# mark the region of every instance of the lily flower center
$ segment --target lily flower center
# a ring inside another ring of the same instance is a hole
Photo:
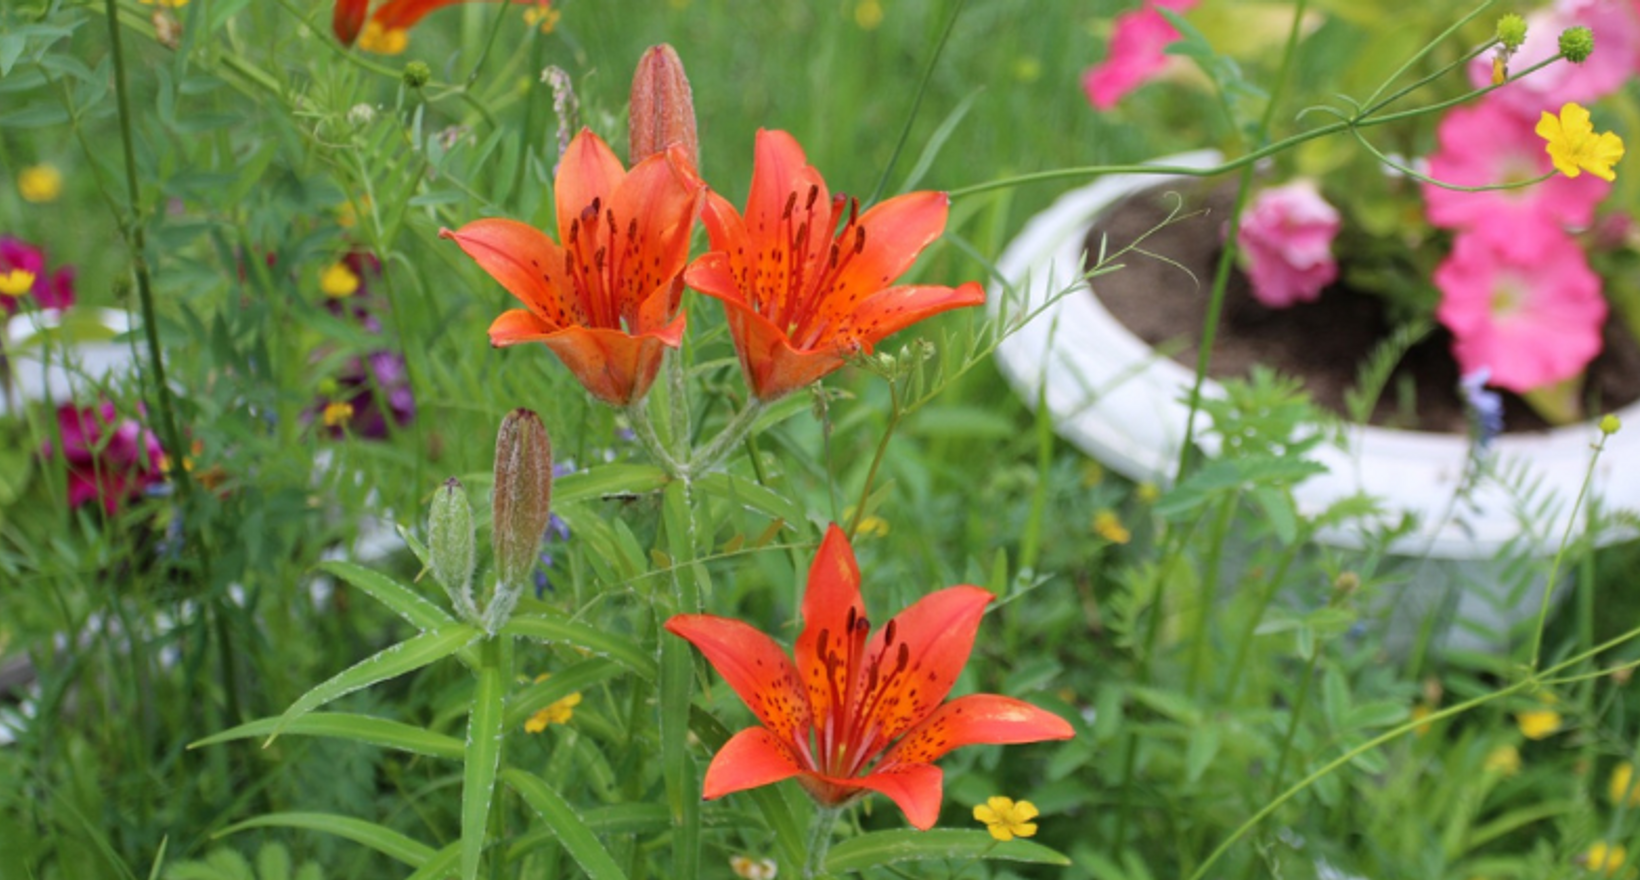
[[[829,712],[815,723],[813,751],[818,757],[817,769],[824,774],[842,778],[862,775],[871,759],[883,750],[891,737],[903,732],[905,711],[901,710],[902,698],[898,688],[910,677],[910,648],[903,640],[896,645],[896,623],[891,619],[885,628],[882,649],[867,661],[864,655],[870,626],[867,618],[850,608],[842,636],[834,639],[829,629],[820,631],[816,653],[825,669],[829,695]],[[914,700],[915,689],[908,695]]]
[[[833,197],[828,214],[817,216],[816,207],[820,191],[818,186],[811,185],[803,201],[802,211],[798,210],[799,193],[794,190],[789,195],[781,215],[776,246],[770,256],[776,265],[775,270],[784,280],[775,294],[756,303],[760,313],[786,332],[795,348],[812,348],[829,328],[829,316],[819,308],[835,295],[841,273],[865,247],[866,229],[858,223],[858,199],[839,194]],[[824,259],[810,261],[810,240],[823,229],[833,234]]]
[[[628,281],[627,271],[639,263],[637,218],[631,218],[623,231],[612,208],[605,207],[601,198],[595,197],[571,223],[564,240],[564,271],[575,289],[575,296],[591,326],[632,332],[627,323],[635,322],[635,315],[626,314],[625,304],[631,299],[622,295],[623,282]]]

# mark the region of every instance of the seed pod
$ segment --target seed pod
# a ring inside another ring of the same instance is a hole
[[[433,499],[430,518],[429,561],[434,577],[447,592],[459,616],[470,619],[477,616],[471,589],[471,580],[476,565],[474,528],[471,511],[464,488],[458,479],[450,478],[436,492]]]
[[[680,58],[669,44],[660,44],[645,51],[636,70],[631,89],[629,119],[629,164],[635,165],[651,155],[664,152],[672,143],[682,145],[692,167],[699,168],[697,130],[691,89]]]
[[[544,425],[534,412],[520,408],[505,416],[498,433],[495,457],[492,537],[497,578],[501,589],[520,589],[535,564],[544,531],[549,520],[552,468],[550,441]]]

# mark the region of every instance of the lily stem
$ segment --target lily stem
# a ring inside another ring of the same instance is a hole
[[[658,436],[648,413],[648,396],[630,403],[626,409],[635,437],[654,461],[671,476],[681,479],[686,479],[688,475],[688,467],[672,456]]]
[[[807,849],[807,861],[804,867],[804,880],[813,880],[824,875],[824,863],[832,840],[832,827],[840,811],[839,807],[818,806],[815,811]]]
[[[691,475],[702,475],[720,462],[727,454],[744,440],[764,411],[766,404],[757,398],[751,398],[710,443],[698,452],[688,464],[687,473]]]

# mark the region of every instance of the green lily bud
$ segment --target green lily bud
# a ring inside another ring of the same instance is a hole
[[[471,511],[464,488],[458,479],[450,478],[436,491],[432,503],[430,519],[429,562],[434,577],[447,592],[458,615],[469,620],[477,617],[471,587],[471,579],[476,566],[474,529]]]
[[[504,418],[497,436],[494,471],[495,482],[492,512],[493,529],[492,537],[497,578],[502,589],[520,589],[536,563],[542,537],[549,520],[552,477],[552,460],[550,442],[545,426],[534,412],[521,408],[514,410]]]

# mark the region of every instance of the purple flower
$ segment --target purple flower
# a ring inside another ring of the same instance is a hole
[[[1309,181],[1296,181],[1287,185],[1267,189],[1257,194],[1241,215],[1237,240],[1242,268],[1249,278],[1253,296],[1266,307],[1281,308],[1318,299],[1321,290],[1337,278],[1338,268],[1330,247],[1342,224],[1338,213]]]
[[[29,292],[41,309],[63,310],[73,306],[75,299],[74,287],[75,269],[65,266],[52,273],[46,273],[47,259],[42,250],[13,237],[0,236],[0,274],[22,269],[36,277],[33,287]],[[0,297],[0,308],[8,317],[21,307],[17,297]]]
[[[1484,452],[1496,437],[1502,433],[1504,427],[1502,397],[1496,392],[1490,391],[1485,388],[1491,377],[1491,369],[1484,366],[1462,376],[1459,383],[1459,389],[1469,416],[1476,447]]]
[[[144,489],[163,480],[161,447],[155,434],[134,418],[120,416],[112,402],[107,400],[83,408],[68,403],[58,407],[57,418],[68,475],[68,499],[70,506],[77,507],[94,499],[100,500],[107,514],[114,514],[122,503],[141,494]],[[40,449],[41,456],[48,460],[55,458],[54,442],[47,440]]]

